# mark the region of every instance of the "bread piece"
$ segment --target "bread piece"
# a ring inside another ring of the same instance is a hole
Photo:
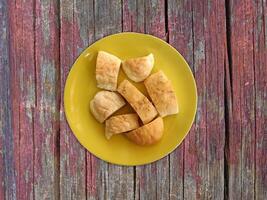
[[[112,117],[106,120],[105,125],[105,135],[107,139],[110,139],[113,135],[123,133],[129,131],[130,131],[139,127],[138,116],[137,114],[133,113],[132,114],[128,114],[118,115]]]
[[[102,123],[111,115],[116,111],[125,105],[125,101],[124,100],[119,94],[115,92],[105,91],[99,91],[90,102],[90,108],[91,112],[96,119],[101,123]]]
[[[96,65],[96,75],[97,87],[108,90],[112,91],[116,91],[117,85],[117,81],[120,67],[121,61],[120,59],[113,55],[103,51],[99,51],[97,56]]]
[[[126,134],[127,138],[139,145],[149,145],[153,144],[157,142],[161,139],[163,135],[164,129],[163,119],[160,117],[157,118],[151,122],[141,127],[127,133]]]
[[[153,74],[148,77],[144,82],[146,88],[150,97],[161,117],[164,117],[168,115],[177,114],[178,112],[178,107],[176,95],[171,83],[171,82],[162,71]]]
[[[118,88],[118,92],[125,98],[137,113],[141,119],[144,124],[148,123],[149,122],[155,118],[157,114],[157,112],[155,108],[152,103],[148,100],[146,96],[145,96],[132,84],[127,80],[123,80],[125,81],[121,82]]]
[[[126,75],[132,80],[136,82],[140,82],[147,78],[151,72],[152,69],[154,65],[154,58],[153,54],[149,54],[148,56],[141,57],[128,59],[126,60],[122,63],[122,67]]]

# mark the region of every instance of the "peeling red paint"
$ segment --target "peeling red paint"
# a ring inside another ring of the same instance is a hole
[[[10,39],[10,54],[12,77],[11,88],[12,86],[13,112],[15,117],[13,118],[14,134],[14,148],[15,164],[17,196],[18,199],[33,199],[33,131],[32,108],[34,108],[35,97],[34,88],[34,81],[35,77],[34,70],[34,37],[33,14],[33,2],[25,2],[22,1],[18,2],[10,2],[9,8],[10,18],[10,32],[12,33]],[[32,86],[32,90],[27,86]]]

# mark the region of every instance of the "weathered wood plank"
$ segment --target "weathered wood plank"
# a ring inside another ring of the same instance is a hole
[[[184,143],[184,197],[186,199],[203,199],[207,198],[216,199],[222,199],[224,196],[222,189],[224,185],[223,167],[224,163],[224,154],[223,150],[224,146],[224,89],[224,69],[226,45],[224,3],[209,2],[201,1],[194,2],[188,1],[182,1],[180,2],[169,2],[169,40],[185,57],[195,74],[198,90],[198,110],[195,123]],[[171,188],[171,199],[183,198],[181,194]],[[183,161],[175,160],[178,157],[173,157],[173,160],[180,165],[182,171]],[[171,180],[171,187],[174,183],[174,188],[177,187],[177,179]],[[177,177],[177,173],[173,170],[169,177]],[[183,176],[181,171],[180,176],[178,180],[182,181]],[[216,51],[216,46],[220,47]],[[183,155],[181,152],[179,156]]]
[[[192,56],[189,52],[189,63],[192,63],[191,68],[194,72],[196,79],[197,86],[198,90],[198,111],[196,116],[196,120],[188,136],[185,140],[184,169],[184,199],[207,199],[207,166],[206,133],[206,88],[206,80],[205,67],[205,43],[204,20],[207,18],[204,18],[204,5],[203,1],[191,2],[191,16],[188,17],[192,24],[188,23],[188,27],[192,26],[191,34],[189,34],[192,38],[192,42],[190,46]]]
[[[100,160],[93,155],[89,152],[87,150],[86,155],[86,191],[87,199],[103,199],[107,198],[107,193],[108,173],[108,164],[101,160]],[[85,5],[80,5],[79,7],[81,10],[83,6],[87,9],[83,10],[84,14],[88,16],[87,29],[88,32],[87,35],[83,34],[80,35],[85,39],[86,37],[88,40],[87,44],[89,45],[93,43],[96,39],[95,35],[96,29],[96,23],[99,19],[95,19],[95,11],[97,2],[89,1],[85,3],[87,6]],[[78,19],[82,20],[82,15],[78,15]]]
[[[133,191],[134,186],[133,185],[133,167],[124,167],[106,163],[106,162],[100,160],[89,154],[87,157],[87,198],[92,199],[133,199],[134,192]],[[102,1],[94,1],[94,40],[97,40],[107,35],[116,33],[122,31],[122,8],[121,1],[108,1],[110,2]]]
[[[157,36],[158,37],[164,40],[166,40],[166,35],[165,24],[167,21],[167,19],[165,19],[165,7],[167,4],[165,5],[165,1],[163,0],[148,0],[150,1],[145,1],[144,7],[145,6],[144,12],[145,18],[145,29],[146,33]]]
[[[256,158],[255,179],[255,198],[259,200],[263,199],[267,199],[267,161],[267,100],[267,38],[266,34],[267,26],[267,4],[266,0],[264,1],[256,1],[255,8],[255,12],[253,24],[254,35],[253,40],[254,55],[255,85],[255,117],[256,125],[255,123],[256,141],[255,154]]]
[[[123,8],[123,31],[130,31],[145,32],[154,35],[163,39],[166,39],[165,26],[165,4],[163,0],[159,1],[124,1]],[[144,166],[136,167],[135,176],[136,174],[134,197],[136,199],[169,199],[169,159],[170,158],[166,157],[161,160],[155,163]]]
[[[229,9],[230,13],[230,19],[231,31],[230,40],[231,44],[232,72],[231,70],[232,78],[232,86],[233,96],[232,94],[233,116],[232,121],[233,127],[229,127],[232,131],[229,135],[229,199],[253,199],[255,196],[254,186],[255,180],[255,103],[254,56],[254,50],[253,39],[254,37],[253,22],[255,3],[251,1],[245,1],[241,4],[234,1],[230,1]]]
[[[89,199],[107,199],[108,197],[108,163],[97,158],[88,152],[87,153],[87,164],[86,168],[87,172],[87,183],[86,187],[87,197]],[[91,43],[109,34],[107,30],[105,30],[108,24],[110,16],[106,13],[108,10],[107,3],[107,1],[102,10],[101,6],[99,6],[103,4],[103,2],[96,1],[95,0],[93,5],[91,5],[92,14],[90,14],[90,18],[94,19],[93,22],[92,26],[93,30],[89,30],[92,34],[93,35]]]
[[[12,117],[11,100],[10,96],[11,92],[11,76],[9,56],[9,27],[8,10],[8,6],[7,1],[0,1],[0,56],[0,111],[0,199],[16,199],[16,188],[15,169],[14,165],[13,148],[13,138]]]
[[[57,1],[44,1],[36,0],[35,5],[35,59],[36,69],[35,67],[36,79],[35,83],[36,91],[36,106],[34,114],[34,195],[35,199],[58,199],[59,195],[59,166],[58,162],[59,158],[59,103],[60,99],[59,60],[59,11]]]
[[[191,33],[192,39],[192,43],[191,47],[192,55],[189,56],[189,63],[192,62],[191,68],[195,75],[196,82],[198,91],[198,105],[195,123],[194,123],[192,128],[188,136],[185,140],[184,169],[184,199],[208,199],[207,196],[207,166],[206,131],[206,101],[207,103],[206,94],[206,88],[205,59],[206,42],[205,41],[205,31],[204,22],[206,19],[204,15],[204,1],[193,1],[191,8],[191,17],[189,15],[189,20],[191,19],[192,23],[192,28]],[[190,23],[188,25],[190,28]]]
[[[142,179],[144,177],[146,178],[142,181],[143,185],[141,185],[140,191],[141,199],[169,199],[169,155],[154,163],[142,167],[143,173],[146,174],[142,177],[138,177]],[[165,1],[161,0],[151,0],[145,2],[145,29],[146,33],[148,33],[158,37],[166,41],[165,23],[168,19],[165,19],[165,6]],[[150,187],[146,187],[146,185]]]
[[[192,31],[192,8],[191,1],[168,1],[168,23],[169,39],[169,43],[179,51],[184,57],[192,68],[193,66],[193,38]],[[184,199],[185,195],[189,199],[191,199],[189,195],[194,196],[195,194],[196,186],[194,182],[189,182],[189,178],[191,178],[189,171],[192,166],[186,170],[189,170],[185,173],[188,175],[184,177],[184,171],[187,169],[184,169],[184,152],[185,142],[183,142],[175,151],[170,154],[170,199],[174,200],[179,199]],[[191,190],[188,194],[188,187],[189,186],[185,185],[184,179],[186,180],[186,183],[189,183]],[[194,132],[192,130],[188,137],[192,135],[194,136]],[[187,138],[186,141],[190,141]]]
[[[132,32],[130,31],[144,33],[145,31],[145,4],[144,0],[133,1],[125,0],[123,2],[123,12],[122,10],[123,18],[123,31],[126,32]],[[134,167],[133,169],[134,177],[132,178],[134,183],[133,194],[133,199],[143,199],[148,196],[146,195],[148,194],[144,194],[143,187],[147,186],[146,191],[151,187],[151,183],[147,182],[145,185],[144,181],[145,179],[149,179],[153,177],[147,177],[145,176],[144,167]],[[151,191],[150,195],[153,197],[155,194]]]
[[[183,148],[178,150],[170,156],[170,161],[168,157],[167,157],[153,164],[140,167],[136,167],[136,173],[135,196],[136,199],[147,199],[145,198],[154,199],[164,199],[169,198],[175,199],[183,197]],[[165,2],[161,1],[151,1],[147,2],[139,1],[135,2],[131,1],[124,1],[123,16],[124,25],[123,30],[128,31],[146,32],[157,36],[163,39],[168,39],[166,33],[165,26],[169,27],[165,18],[167,9]],[[169,23],[174,23],[173,18],[172,11],[176,11],[176,2],[171,1],[169,6]],[[173,40],[170,42],[175,45],[176,39],[176,30],[173,29]],[[191,18],[188,19],[191,23]],[[185,41],[184,39],[179,42]],[[184,45],[185,48],[188,45]]]
[[[33,129],[35,101],[35,80],[34,35],[34,1],[9,1],[10,27],[10,52],[10,63],[12,75],[12,79],[11,83],[12,93],[11,95],[12,99],[13,123],[14,153],[16,176],[16,197],[19,199],[34,199],[34,190],[33,186],[34,174],[33,164],[34,159],[33,148],[34,148]],[[12,167],[11,165],[6,167]]]
[[[226,58],[226,32],[225,25],[226,21],[225,16],[225,5],[224,1],[204,1],[204,17],[207,21],[204,21],[205,33],[205,57],[206,89],[206,127],[207,133],[206,133],[207,173],[208,187],[206,188],[207,192],[207,198],[216,199],[224,199],[224,156],[225,136],[225,132],[224,93],[224,69],[227,63]]]
[[[132,0],[123,0],[123,9],[122,13],[123,15],[123,31],[126,32],[139,32],[144,33],[145,31],[145,14],[144,10],[145,8],[144,4],[144,0],[130,1]]]
[[[105,36],[116,33],[121,32],[122,28],[121,3],[120,1],[113,0],[111,1],[99,0],[94,2],[95,25],[95,39],[97,40]]]
[[[64,200],[69,199],[86,199],[86,155],[85,150],[79,143],[71,131],[66,121],[64,113],[63,99],[65,82],[70,69],[75,59],[79,54],[85,45],[81,36],[81,32],[85,30],[86,32],[86,27],[84,24],[84,28],[79,24],[83,22],[78,20],[77,15],[81,10],[77,10],[77,6],[76,1],[66,0],[61,0],[60,3],[60,65],[61,93],[60,116],[60,199]]]

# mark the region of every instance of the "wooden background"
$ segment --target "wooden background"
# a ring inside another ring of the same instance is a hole
[[[0,0],[0,157],[0,199],[60,199],[64,200],[73,199],[142,199],[147,200],[164,199],[235,199],[250,199],[267,200],[267,35],[267,0],[110,0]],[[197,84],[199,98],[197,114],[194,125],[184,142],[170,155],[152,164],[135,167],[124,167],[112,165],[94,157],[79,144],[71,132],[65,118],[63,106],[63,91],[66,78],[74,60],[84,48],[106,35],[124,31],[132,31],[152,34],[167,41],[173,46],[186,58],[194,73]]]

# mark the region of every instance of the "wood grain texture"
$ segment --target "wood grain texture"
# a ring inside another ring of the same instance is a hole
[[[87,162],[88,180],[91,182],[87,182],[87,188],[88,194],[87,198],[92,199],[133,199],[134,194],[133,187],[134,182],[133,175],[133,167],[125,167],[109,164],[101,160],[97,159],[91,155]],[[94,40],[97,40],[107,35],[117,33],[122,31],[122,6],[120,1],[104,1],[95,1],[93,11],[94,9]]]
[[[124,0],[123,3],[122,18],[123,16],[123,28],[122,26],[123,31],[128,32],[132,31],[144,33],[145,31],[145,1],[141,0],[136,1]],[[151,191],[149,195],[152,197],[150,198],[153,198],[155,194],[155,190],[151,190],[151,186],[155,185],[155,179],[156,178],[151,175],[151,165],[147,165],[149,175],[145,173],[145,167],[133,167],[133,174],[134,172],[133,181],[133,198],[131,199],[143,199],[148,196],[148,194],[144,192],[146,191]],[[151,180],[152,184],[147,181],[144,180]]]
[[[11,73],[9,65],[10,64],[9,53],[10,48],[9,43],[9,28],[8,9],[8,5],[6,1],[0,1],[0,86],[0,148],[0,199],[16,199],[16,180],[15,174],[14,159],[13,155],[14,151],[13,135],[12,118],[13,114],[12,114],[10,94],[11,94],[11,84],[10,86],[11,78]]]
[[[140,188],[140,199],[168,199],[169,197],[169,156],[167,156],[154,163],[142,167],[143,172],[142,172],[140,177],[141,179],[145,177],[146,178],[140,182],[144,184]],[[165,40],[167,39],[166,36],[165,23],[168,21],[165,18],[165,10],[166,12],[165,6],[167,6],[163,0],[151,0],[145,1],[144,8],[145,16],[145,32]]]
[[[10,27],[10,44],[10,64],[12,76],[11,81],[11,86],[12,92],[11,96],[12,102],[12,112],[14,113],[12,121],[13,125],[13,138],[14,152],[13,156],[15,163],[16,185],[16,199],[34,199],[34,155],[33,151],[34,147],[34,113],[36,97],[35,78],[35,68],[34,35],[34,1],[9,1]]]
[[[184,181],[183,190],[183,196],[175,191],[171,192],[173,199],[204,199],[208,198],[215,199],[223,199],[224,194],[222,189],[224,185],[224,174],[223,170],[224,162],[224,99],[224,71],[226,43],[224,4],[211,1],[208,2],[204,1],[180,1],[175,3],[173,1],[169,3],[169,19],[168,23],[169,33],[169,40],[179,51],[186,59],[194,72],[198,89],[198,108],[195,122],[188,136],[184,142],[184,155],[180,149],[172,154],[179,154],[173,157],[173,162],[178,163],[181,168],[180,177],[175,174],[179,181]],[[171,181],[171,185],[177,184],[177,180]],[[184,156],[182,160],[178,159]],[[170,177],[173,177],[171,172]]]
[[[266,1],[247,1],[241,6],[237,5],[235,1],[230,1],[229,6],[229,23],[231,28],[229,37],[230,37],[231,52],[230,53],[232,61],[231,67],[232,89],[232,106],[229,131],[230,134],[229,139],[229,198],[258,199],[267,199],[266,186],[266,156],[262,156],[266,153],[266,99],[266,83],[266,59],[267,55],[266,30]]]
[[[60,116],[60,199],[64,200],[73,199],[86,199],[86,154],[85,149],[81,146],[72,133],[67,123],[64,112],[63,98],[64,92],[64,87],[67,76],[72,65],[75,59],[79,54],[86,44],[83,44],[81,33],[84,29],[80,29],[80,19],[76,17],[80,11],[77,6],[77,1],[65,0],[61,0],[60,3],[60,77],[61,93]]]
[[[58,199],[59,195],[59,133],[59,111],[60,95],[59,62],[59,15],[59,9],[56,1],[47,0],[43,1],[36,0],[35,3],[35,60],[35,73],[36,79],[35,83],[36,91],[36,106],[34,112],[34,195],[35,199]]]
[[[267,31],[267,4],[266,0],[262,1],[255,1],[255,8],[253,25],[254,35],[253,39],[254,55],[254,59],[255,87],[255,122],[256,120],[255,129],[256,135],[255,160],[255,199],[259,200],[262,199],[267,199],[267,161],[267,100],[267,37],[266,35]]]
[[[231,30],[230,34],[231,58],[232,95],[232,119],[229,135],[229,198],[251,199],[255,198],[255,158],[255,144],[256,138],[255,103],[255,68],[261,66],[255,66],[255,49],[254,41],[255,35],[253,23],[255,15],[255,1],[246,1],[241,5],[234,1],[230,1],[229,4],[230,24]]]
[[[226,58],[226,46],[225,13],[224,1],[209,1],[204,3],[204,17],[207,21],[204,20],[205,34],[205,56],[206,90],[206,143],[207,175],[206,175],[208,183],[206,188],[207,194],[207,198],[214,199],[224,199],[224,156],[225,136],[225,132],[224,93],[224,68],[227,63]]]
[[[240,2],[232,0],[220,1],[172,0],[123,0],[119,1],[93,0],[48,0],[12,1],[0,0],[0,169],[0,199],[154,199],[267,199],[267,125],[267,67],[267,37],[267,4],[266,0],[247,0]],[[181,145],[167,157],[149,165],[134,167],[125,167],[109,164],[95,157],[83,148],[72,133],[66,121],[63,104],[64,85],[71,66],[78,55],[89,45],[105,36],[124,31],[132,31],[152,34],[167,41],[179,51],[188,62],[195,76],[198,92],[198,108],[195,121],[189,134]]]
[[[123,3],[122,7],[123,7],[122,13],[123,21],[123,27],[122,27],[124,32],[139,32],[144,33],[145,31],[145,11],[144,0],[138,0],[134,1],[128,0],[123,0],[122,3]]]
[[[87,182],[86,186],[87,194],[87,199],[107,199],[108,177],[108,163],[105,162],[97,158],[88,152],[87,153],[87,158],[86,156],[87,163],[86,167],[87,173]],[[89,24],[89,31],[91,36],[92,36],[90,41],[89,42],[90,44],[94,42],[95,40],[100,39],[95,36],[103,33],[99,33],[97,26],[103,26],[103,27],[99,29],[103,29],[108,19],[106,15],[105,17],[105,21],[104,22],[102,18],[101,14],[105,14],[98,10],[100,10],[101,9],[97,1],[93,1],[95,2],[90,6],[90,13],[87,9],[88,14],[89,12],[92,20]],[[106,4],[104,9],[108,9]],[[103,35],[102,36],[98,36],[98,37],[102,37]]]
[[[143,32],[151,34],[156,36],[166,41],[165,22],[165,1],[123,1],[123,31],[130,31]],[[143,166],[139,166],[135,168],[135,195],[134,194],[135,199],[169,199],[169,158],[168,156],[158,161],[158,162]]]
[[[184,167],[184,199],[203,199],[207,198],[207,189],[208,185],[207,176],[207,155],[206,142],[207,138],[206,133],[206,105],[207,99],[205,94],[206,80],[206,74],[202,72],[204,72],[206,67],[205,62],[205,50],[206,46],[205,39],[205,33],[204,20],[206,19],[204,15],[205,11],[204,1],[198,1],[198,3],[191,2],[191,6],[187,8],[190,15],[186,17],[188,21],[185,26],[191,34],[187,34],[191,37],[190,40],[190,45],[188,45],[188,55],[189,63],[195,75],[197,85],[198,93],[198,110],[195,123],[188,136],[185,140]]]
[[[191,1],[168,1],[168,23],[169,43],[177,49],[184,57],[191,67],[193,64],[193,52],[192,17],[192,8]],[[184,195],[188,192],[183,189],[187,187],[186,186],[184,180],[187,177],[184,177],[185,170],[184,167],[184,141],[175,151],[170,154],[170,199],[173,200],[180,199],[184,199]],[[188,182],[193,192],[196,186],[192,182]],[[190,194],[195,195],[192,191]],[[189,197],[189,195],[186,196]]]

